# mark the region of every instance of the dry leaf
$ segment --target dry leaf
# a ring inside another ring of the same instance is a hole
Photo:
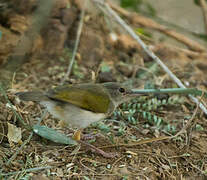
[[[8,123],[7,122],[8,126],[8,132],[7,137],[10,144],[13,142],[18,143],[21,141],[22,136],[21,132],[21,128],[17,128],[15,125]]]

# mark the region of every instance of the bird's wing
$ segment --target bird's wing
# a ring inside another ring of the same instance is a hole
[[[68,85],[60,86],[49,91],[48,90],[47,96],[52,99],[54,100],[71,103],[72,104],[84,109],[97,113],[107,113],[110,105],[110,99],[109,95],[105,92],[102,86],[96,84],[92,84],[84,83],[86,84],[72,85]]]

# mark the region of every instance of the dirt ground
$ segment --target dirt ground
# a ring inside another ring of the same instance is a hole
[[[35,134],[34,133],[28,143],[27,140],[32,132],[21,125],[1,91],[0,106],[0,179],[104,179],[197,179],[206,179],[207,171],[207,116],[186,96],[170,95],[166,97],[152,96],[126,103],[118,108],[115,113],[102,122],[84,129],[84,134],[100,134],[89,142],[107,152],[117,153],[116,158],[105,158],[89,150],[84,146],[68,146],[52,142]],[[89,7],[86,12],[79,46],[71,76],[66,79],[66,83],[99,82],[106,82],[110,81],[123,82],[129,87],[140,88],[149,85],[159,88],[173,88],[178,86],[169,77],[150,57],[146,55],[137,43],[117,25],[94,7]],[[66,5],[59,3],[53,10],[47,25],[41,30],[40,35],[35,38],[30,54],[26,62],[13,73],[11,87],[5,92],[17,112],[26,124],[34,125],[43,114],[44,108],[36,103],[18,101],[14,94],[19,91],[38,90],[45,90],[59,85],[67,70],[76,38],[82,4],[77,3],[70,6],[69,10],[65,10]],[[154,52],[187,86],[200,89],[207,90],[207,65],[206,56],[199,52],[188,53],[165,43],[166,41],[154,42],[152,36],[143,39]],[[0,42],[0,61],[1,67],[5,64],[19,42],[21,36],[30,26],[32,16],[29,8],[23,15],[17,11],[10,16],[4,15],[4,21],[0,21],[0,31],[2,35]],[[71,132],[67,127],[62,127],[58,120],[54,118],[47,112],[41,124],[54,129],[67,135]],[[8,136],[8,123],[20,128],[22,139],[18,142],[13,142]],[[184,133],[174,138],[163,140],[159,137],[174,135],[182,129],[189,120],[193,121]],[[135,105],[139,109],[133,112]],[[152,106],[156,104],[156,108],[147,108]],[[16,153],[15,159],[10,158]],[[139,28],[132,25],[134,29]],[[162,119],[159,123],[157,119]]]

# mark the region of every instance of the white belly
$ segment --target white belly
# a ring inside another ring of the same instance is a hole
[[[54,117],[64,121],[67,125],[73,128],[78,128],[78,129],[88,127],[91,123],[99,121],[105,118],[107,116],[103,113],[96,113],[86,110],[79,108],[73,105],[68,103],[62,106],[58,106],[58,104],[54,102],[55,103],[48,101],[42,101],[40,104],[44,105],[47,109]]]

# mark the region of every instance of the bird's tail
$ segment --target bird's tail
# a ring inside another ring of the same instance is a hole
[[[19,92],[14,95],[17,95],[21,100],[28,101],[38,101],[36,102],[42,101],[48,99],[47,96],[42,93],[43,92],[37,91],[33,91],[29,92]]]

